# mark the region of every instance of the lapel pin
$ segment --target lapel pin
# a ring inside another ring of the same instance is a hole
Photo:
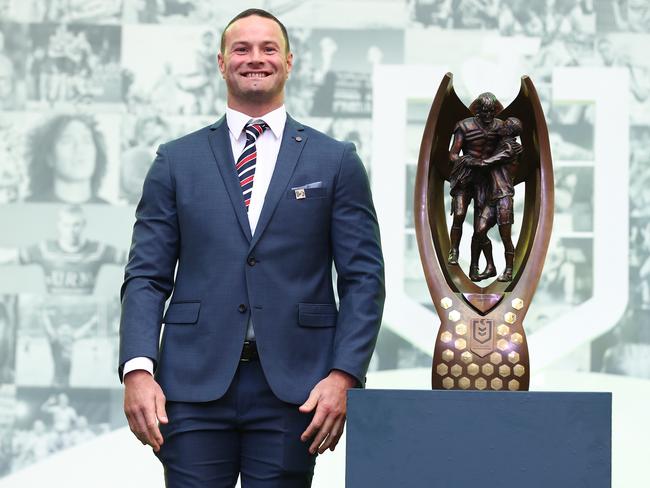
[[[301,136],[297,136],[293,139],[295,139],[295,141],[300,142],[302,141],[302,137]]]
[[[301,188],[299,189],[295,189],[295,195],[296,199],[304,199],[306,196],[305,189]]]

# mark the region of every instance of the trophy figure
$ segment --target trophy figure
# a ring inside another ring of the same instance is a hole
[[[433,102],[421,144],[415,188],[415,212],[417,241],[428,287],[441,322],[433,357],[432,383],[433,389],[529,390],[529,355],[523,321],[540,277],[550,238],[553,216],[553,172],[548,133],[541,105],[532,81],[526,76],[522,77],[520,93],[506,109],[491,92],[482,93],[467,108],[454,93],[452,76],[449,72],[443,79]],[[461,267],[460,245],[464,223],[471,204],[473,211],[473,230],[467,274]],[[497,271],[493,257],[493,246],[487,231],[496,226],[504,249],[505,268]],[[526,192],[523,216],[515,216],[513,200],[517,185]],[[516,247],[512,240],[512,227],[517,217],[522,220]],[[445,181],[449,181],[451,210],[444,208]],[[447,230],[446,215],[450,211],[452,218],[451,228]],[[486,266],[480,269],[481,255]],[[493,281],[483,287],[485,280]]]

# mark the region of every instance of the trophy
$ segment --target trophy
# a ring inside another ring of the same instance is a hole
[[[435,96],[426,124],[420,150],[415,187],[415,223],[418,246],[427,284],[441,323],[435,345],[432,370],[433,389],[528,390],[530,377],[528,348],[523,322],[541,274],[550,238],[553,219],[553,169],[547,128],[539,98],[530,77],[522,76],[520,93],[506,109],[492,93],[482,93],[467,108],[454,92],[452,73],[446,73]],[[504,249],[505,268],[497,271],[493,258],[492,242],[488,230],[496,227]],[[471,239],[470,256],[461,257],[460,248],[464,223],[471,205],[473,212],[473,233],[465,239]],[[513,200],[515,191],[525,191],[523,215],[515,215]],[[515,219],[521,219],[520,232],[515,246],[510,231]],[[451,209],[445,206],[446,180],[451,194]],[[470,263],[466,271],[462,269],[461,258],[468,258]],[[452,219],[450,229],[447,224],[449,213]]]

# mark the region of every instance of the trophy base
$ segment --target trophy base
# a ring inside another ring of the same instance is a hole
[[[524,303],[521,299],[500,300],[498,305],[485,314],[474,313],[475,309],[464,306],[454,306],[454,301],[450,298],[443,298],[441,305],[448,313],[442,317],[434,351],[432,371],[432,389],[461,390],[494,390],[527,391],[529,387],[529,359],[527,342],[521,319]],[[465,301],[459,296],[457,301]]]

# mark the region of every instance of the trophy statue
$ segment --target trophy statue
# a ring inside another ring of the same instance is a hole
[[[415,222],[418,245],[428,287],[441,322],[433,356],[432,385],[434,389],[529,390],[529,355],[523,321],[540,277],[550,238],[553,216],[553,169],[547,128],[538,95],[530,78],[522,76],[520,93],[505,110],[493,93],[482,93],[467,108],[454,93],[452,73],[447,73],[441,83],[430,110],[421,145],[415,187]],[[467,273],[461,268],[460,245],[464,223],[471,204],[473,211],[473,229]],[[493,258],[492,243],[487,231],[496,226],[504,249],[505,268],[497,271]],[[521,183],[525,193],[523,216],[515,216],[513,201],[515,189]],[[510,234],[516,217],[522,218],[519,237],[515,247]],[[451,209],[445,208],[445,181],[449,181]],[[452,216],[451,229],[447,228],[447,212]],[[481,256],[486,266],[481,270]],[[493,277],[492,283],[481,286]]]

